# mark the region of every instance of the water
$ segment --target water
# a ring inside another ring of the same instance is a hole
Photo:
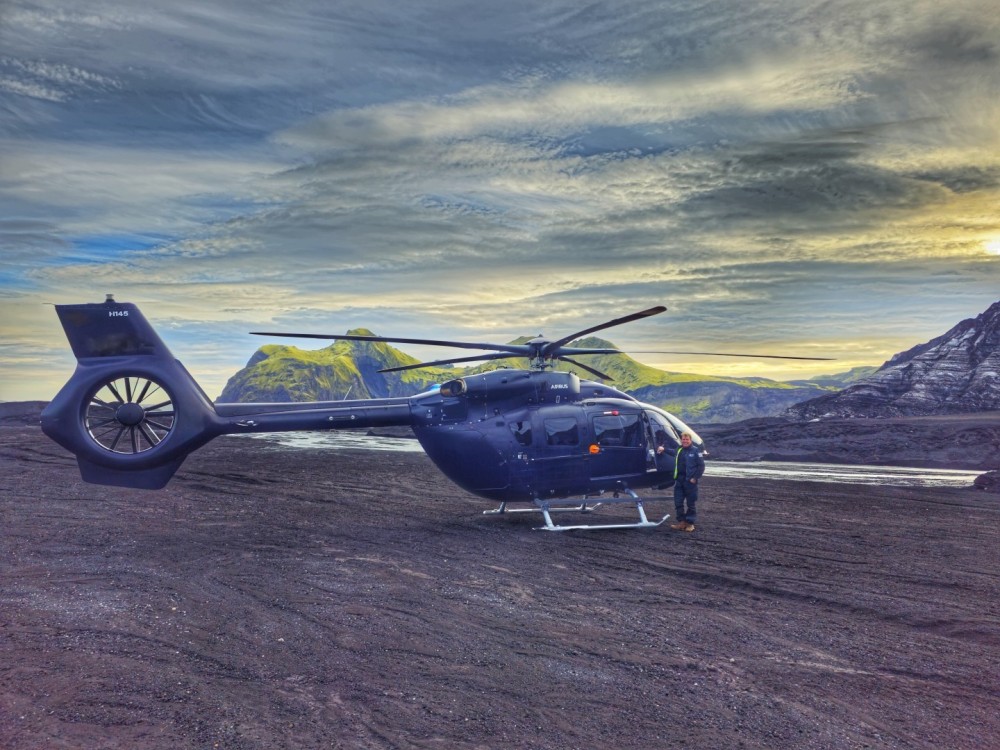
[[[951,487],[970,487],[975,479],[983,471],[971,471],[901,467],[760,461],[751,463],[721,462],[708,462],[706,473],[711,476],[739,478],[760,478],[888,486]]]
[[[738,478],[757,478],[888,486],[952,487],[969,487],[981,471],[968,471],[899,467],[762,461],[749,463],[709,461],[706,472],[710,476]],[[421,447],[415,439],[383,437],[345,431],[321,432],[296,432],[260,434],[248,436],[273,441],[290,448],[331,450],[346,449],[415,452],[423,452]]]
[[[424,452],[417,440],[410,438],[398,438],[375,436],[349,431],[331,431],[329,432],[283,432],[247,435],[246,437],[265,439],[287,447],[299,449],[320,449],[324,450],[355,449],[385,451]]]

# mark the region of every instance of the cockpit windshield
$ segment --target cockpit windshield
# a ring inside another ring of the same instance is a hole
[[[692,443],[699,446],[703,446],[703,441],[695,431],[681,420],[675,416],[657,408],[654,407],[645,409],[656,430],[661,425],[665,427],[669,426],[667,433],[674,441],[678,446],[680,443],[680,435],[685,432],[689,433],[692,438]]]

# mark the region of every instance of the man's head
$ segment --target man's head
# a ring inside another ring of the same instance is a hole
[[[683,447],[688,448],[692,443],[692,437],[690,433],[684,432],[681,436],[681,443]]]

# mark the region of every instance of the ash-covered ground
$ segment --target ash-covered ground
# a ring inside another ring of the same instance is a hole
[[[715,459],[740,461],[753,460],[800,461],[827,463],[845,463],[976,470],[997,470],[1000,466],[1000,411],[961,414],[887,418],[841,418],[819,419],[804,422],[773,418],[756,419],[730,424],[705,425],[698,428]]]
[[[221,438],[190,457],[167,489],[153,493],[82,484],[73,459],[30,424],[0,424],[0,749],[129,748],[637,748],[988,748],[1000,743],[1000,497],[975,490],[901,489],[757,480],[704,478],[699,528],[692,535],[666,529],[555,534],[532,530],[538,518],[483,516],[488,504],[450,485],[421,453],[294,451],[259,440]],[[673,512],[666,495],[646,504],[650,515]]]

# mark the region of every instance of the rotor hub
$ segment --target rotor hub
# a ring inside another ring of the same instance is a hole
[[[130,402],[122,404],[115,410],[115,419],[121,424],[126,426],[133,427],[141,423],[145,416],[146,412],[139,404]]]

